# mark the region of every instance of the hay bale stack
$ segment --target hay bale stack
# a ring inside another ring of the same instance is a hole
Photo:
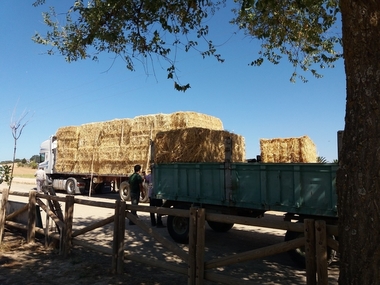
[[[60,138],[59,142],[60,148],[57,147],[57,157],[59,157],[59,161],[57,158],[55,167],[57,171],[62,171],[62,169],[71,169],[67,172],[73,172],[77,159],[77,155],[78,141],[79,131],[78,127],[72,126],[67,127],[63,127],[58,129],[56,134],[57,138]]]
[[[181,129],[158,133],[154,141],[155,153],[155,163],[188,162],[223,162],[225,159],[225,139],[229,136],[232,140],[232,162],[243,162],[245,159],[245,142],[243,137],[223,130],[213,130],[202,128],[188,128],[184,129]]]
[[[261,155],[262,162],[271,163],[313,163],[317,162],[317,154],[316,147],[312,140],[307,136],[303,136],[298,138],[287,138],[265,139],[260,139],[260,143]]]
[[[123,175],[131,173],[135,164],[140,164],[145,168],[149,158],[149,151],[150,139],[154,139],[158,132],[185,128],[198,127],[216,130],[223,130],[222,121],[218,118],[203,114],[192,112],[178,112],[171,114],[160,114],[143,116],[139,116],[132,119],[117,119],[110,121],[86,124],[79,126],[73,126],[60,128],[57,132],[57,150],[56,171],[60,172],[64,172],[104,174],[118,174]]]

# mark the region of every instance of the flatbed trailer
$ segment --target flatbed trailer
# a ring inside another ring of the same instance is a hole
[[[337,209],[336,178],[337,164],[313,163],[175,163],[171,164],[157,164],[153,166],[153,172],[154,188],[158,198],[164,200],[164,207],[169,207],[183,209],[188,209],[192,206],[202,207],[209,211],[224,214],[253,217],[262,217],[266,211],[273,211],[286,212],[284,219],[301,221],[306,218],[320,219],[324,220],[329,224],[336,224],[338,217]],[[188,220],[180,217],[168,216],[167,223],[169,233],[175,241],[183,243],[188,242]],[[228,231],[234,225],[207,221],[211,228],[219,232]],[[285,238],[291,239],[296,237],[293,232],[288,232]],[[335,254],[331,250],[328,254]]]

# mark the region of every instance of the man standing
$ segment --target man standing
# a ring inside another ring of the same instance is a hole
[[[46,174],[43,168],[41,167],[35,172],[34,176],[36,177],[37,191],[38,193],[42,193],[42,189],[46,179]]]
[[[131,204],[134,205],[138,205],[140,197],[140,193],[144,194],[143,189],[143,178],[141,177],[139,173],[141,170],[141,166],[139,165],[135,165],[134,168],[134,173],[130,176],[128,181],[130,186],[130,190]],[[131,212],[136,216],[137,216],[136,210],[132,210]],[[130,219],[129,224],[130,225],[134,225],[134,224]]]

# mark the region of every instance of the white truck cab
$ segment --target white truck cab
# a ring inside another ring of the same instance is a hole
[[[40,148],[40,160],[39,167],[44,169],[47,174],[52,174],[53,172],[54,167],[55,163],[55,156],[56,152],[57,144],[56,136],[51,136],[49,139],[41,143]]]

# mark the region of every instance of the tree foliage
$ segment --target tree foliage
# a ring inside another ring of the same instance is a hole
[[[224,61],[217,52],[212,42],[207,40],[208,28],[202,21],[215,11],[225,0],[217,1],[158,1],[154,0],[144,1],[135,0],[127,1],[110,0],[104,1],[98,0],[90,1],[86,4],[81,0],[75,2],[66,13],[65,24],[61,24],[58,20],[57,14],[54,8],[50,8],[50,11],[43,14],[45,24],[51,29],[44,37],[38,33],[33,38],[35,42],[52,46],[48,53],[53,55],[56,49],[69,62],[89,58],[97,61],[100,52],[109,52],[121,56],[125,62],[127,68],[131,71],[135,70],[135,62],[140,61],[146,64],[153,61],[152,55],[156,55],[168,63],[167,68],[168,78],[174,79],[176,72],[175,52],[179,48],[187,51],[198,46],[201,39],[207,42],[207,49],[198,51],[203,57],[213,56],[220,61]],[[175,88],[180,91],[184,91],[189,88],[189,84],[182,85],[175,79]],[[34,5],[41,5],[46,1],[37,1]],[[190,38],[191,32],[195,32],[195,39]]]
[[[317,159],[317,163],[328,163],[327,159],[326,158],[322,156],[318,156]]]
[[[310,70],[315,77],[322,77],[315,66],[317,63],[320,69],[328,67],[334,67],[333,63],[341,57],[342,53],[336,50],[341,44],[341,38],[340,34],[336,34],[337,30],[334,26],[337,20],[339,0],[334,0],[240,0],[241,6],[240,10],[236,11],[237,17],[232,22],[238,25],[248,35],[261,40],[261,48],[258,58],[251,62],[251,65],[255,65],[260,66],[265,58],[274,64],[278,64],[284,55],[295,69],[291,78],[294,82],[297,75],[304,81],[306,81],[305,77],[297,73],[297,67],[304,71]]]
[[[60,53],[69,62],[85,59],[98,60],[98,54],[104,52],[113,53],[124,60],[129,71],[135,70],[136,62],[153,65],[155,59],[166,61],[167,77],[173,80],[175,89],[184,91],[190,88],[190,84],[181,84],[176,75],[177,68],[176,53],[180,50],[186,51],[197,50],[202,57],[213,56],[220,62],[224,61],[212,41],[208,38],[209,28],[205,20],[226,5],[226,0],[188,0],[184,1],[172,0],[167,1],[157,0],[131,0],[127,1],[109,0],[97,0],[89,1],[77,0],[65,13],[64,23],[60,22],[58,15],[53,7],[43,15],[44,21],[48,28],[46,35],[36,33],[33,39],[36,43],[49,45],[48,54]],[[265,59],[277,65],[284,55],[294,65],[294,72],[291,78],[294,82],[297,75],[305,82],[305,77],[298,74],[297,68],[300,67],[302,71],[310,71],[315,77],[321,77],[314,65],[318,63],[320,68],[333,67],[333,62],[340,58],[341,54],[334,49],[340,42],[340,35],[332,34],[331,30],[337,19],[338,7],[338,0],[235,0],[235,18],[230,22],[237,25],[249,35],[261,41],[261,50],[258,57],[247,63],[259,66]],[[34,3],[35,6],[45,4],[46,0],[39,0]]]
[[[4,164],[6,165],[0,165],[0,184],[4,181],[8,183],[10,186],[11,178],[12,167],[9,165]]]
[[[40,157],[37,153],[37,155],[33,155],[30,159],[31,163],[33,161],[37,163],[40,163]]]

